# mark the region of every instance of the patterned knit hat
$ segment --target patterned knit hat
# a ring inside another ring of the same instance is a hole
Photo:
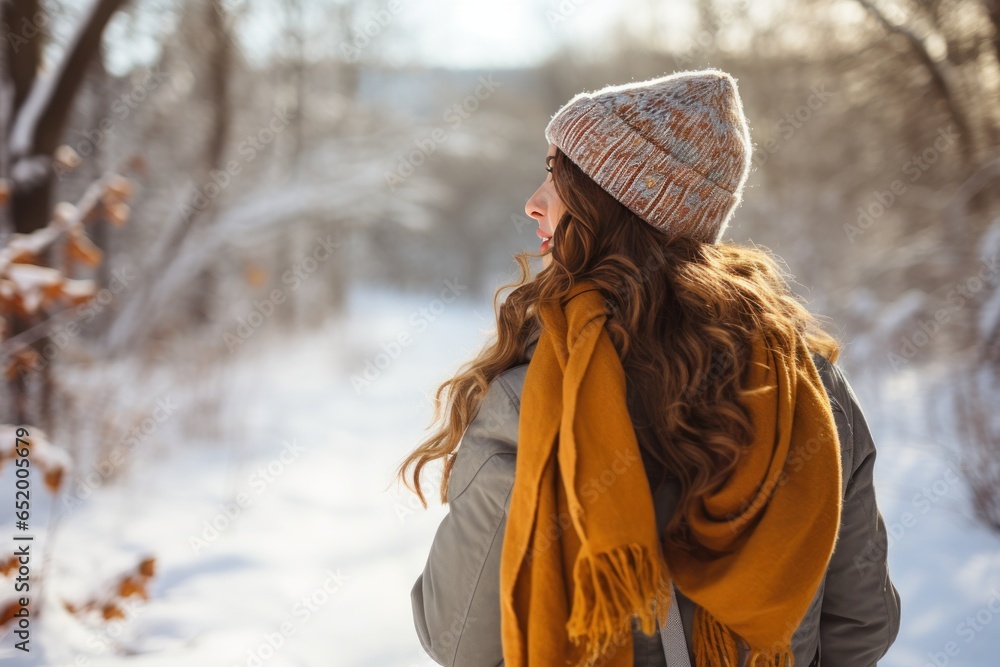
[[[734,77],[716,68],[697,71],[686,71],[646,81],[602,88],[594,92],[577,94],[553,116],[545,130],[546,139],[564,152],[584,173],[642,219],[673,236],[686,236],[717,244],[741,198],[750,167],[752,149],[748,127]]]

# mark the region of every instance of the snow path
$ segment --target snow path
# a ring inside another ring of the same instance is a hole
[[[231,443],[169,442],[166,427],[154,445],[138,451],[130,473],[99,490],[58,523],[51,546],[56,555],[46,564],[46,615],[32,623],[30,658],[12,650],[13,636],[0,639],[0,661],[14,665],[152,665],[415,667],[435,664],[422,652],[413,627],[408,592],[424,564],[435,529],[447,510],[433,502],[437,489],[429,485],[430,509],[425,512],[408,493],[389,484],[394,467],[423,436],[431,415],[429,394],[479,348],[493,322],[487,297],[476,307],[434,301],[436,295],[404,297],[374,290],[353,293],[347,321],[285,345],[245,347],[248,362],[233,386],[238,413],[246,416],[245,438]],[[995,665],[1000,639],[1000,540],[973,524],[962,485],[952,483],[938,446],[916,426],[923,409],[913,401],[916,379],[904,373],[876,391],[873,384],[849,375],[872,426],[878,448],[876,489],[886,523],[897,535],[890,548],[890,572],[902,596],[903,623],[898,640],[880,666]],[[61,608],[60,598],[82,599],[147,555],[158,559],[148,602],[137,603],[130,619],[108,625],[111,637]],[[389,366],[367,387],[357,393],[349,380],[402,332],[411,334]],[[43,526],[50,510],[44,497],[32,503],[33,528]],[[0,497],[12,498],[12,465],[0,471]],[[36,530],[34,572],[40,569],[46,536]],[[0,516],[5,526],[14,523],[9,501],[1,501]],[[214,521],[221,529],[214,540],[204,529]],[[193,536],[206,541],[192,547]]]
[[[907,370],[880,383],[879,389],[867,378],[851,379],[869,421],[878,450],[875,477],[877,499],[890,535],[889,558],[890,574],[901,596],[901,626],[898,638],[880,665],[895,667],[993,666],[1000,654],[1000,540],[975,521],[964,483],[958,480],[956,467],[946,453],[953,445],[931,437],[924,425],[925,415],[933,412],[947,416],[947,404],[939,398],[927,397],[926,387],[945,371],[931,368],[920,374]]]

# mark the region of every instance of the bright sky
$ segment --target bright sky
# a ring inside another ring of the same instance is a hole
[[[367,30],[369,42],[361,46],[378,51],[380,57],[398,64],[417,62],[454,68],[500,68],[526,66],[539,62],[565,42],[585,47],[588,54],[599,55],[609,29],[627,22],[634,31],[682,40],[690,38],[684,31],[695,18],[691,0],[506,0],[502,2],[475,2],[463,0],[371,0],[356,16],[351,30]],[[144,0],[134,22],[120,15],[107,29],[109,67],[117,74],[128,70],[137,63],[150,64],[155,60],[163,34],[170,31],[162,19],[180,4],[178,0]],[[224,0],[231,10],[244,15],[239,25],[245,54],[252,60],[266,60],[280,38],[284,16],[278,10],[282,5],[271,0]],[[332,0],[302,0],[304,22],[310,34],[311,46],[332,55],[345,45],[331,10],[337,4]]]
[[[496,3],[453,0],[423,0],[418,4],[408,4],[400,15],[398,25],[391,24],[386,29],[388,56],[399,54],[399,60],[415,58],[433,65],[470,68],[507,67],[531,65],[546,57],[567,40],[598,43],[609,25],[620,20],[623,3],[604,0],[508,0]]]

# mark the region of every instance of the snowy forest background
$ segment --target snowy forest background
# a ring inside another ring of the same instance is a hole
[[[390,480],[394,467],[421,439],[432,415],[431,392],[485,342],[493,326],[492,293],[514,277],[513,253],[538,246],[523,203],[543,177],[544,125],[558,107],[579,91],[711,65],[737,76],[755,144],[755,165],[728,239],[767,246],[785,260],[800,292],[845,343],[841,364],[858,393],[879,448],[875,486],[890,536],[890,571],[902,597],[903,628],[882,665],[989,665],[1000,648],[1000,265],[1000,3],[995,0],[628,0],[542,0],[461,4],[454,0],[3,0],[0,54],[0,361],[0,524],[0,658],[21,665],[429,665],[412,626],[409,594],[446,507],[428,508]],[[15,544],[16,424],[28,428],[31,442],[31,653],[16,651]]]

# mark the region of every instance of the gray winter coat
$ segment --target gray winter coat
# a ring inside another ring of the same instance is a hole
[[[451,667],[498,667],[503,665],[500,623],[499,582],[501,548],[514,478],[521,393],[527,366],[539,336],[535,334],[523,363],[505,371],[493,381],[479,411],[464,433],[452,470],[447,498],[449,510],[436,532],[424,570],[412,587],[411,598],[415,626],[422,647],[437,663]],[[866,667],[875,665],[896,639],[900,622],[900,599],[887,571],[887,531],[877,504],[872,475],[877,450],[857,398],[839,366],[816,355],[812,355],[828,392],[840,438],[843,470],[843,503],[841,528],[827,573],[792,641],[796,667]],[[659,634],[647,635],[633,622],[634,666],[667,667]],[[658,525],[663,531],[673,510],[678,489],[668,485],[654,498]],[[695,604],[681,593],[677,596],[692,665],[691,637]],[[745,666],[745,653],[741,647],[740,666]]]

